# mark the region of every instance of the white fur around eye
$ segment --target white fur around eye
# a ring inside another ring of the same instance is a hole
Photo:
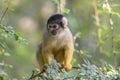
[[[48,29],[49,29],[53,26],[51,25],[52,24],[48,25]]]

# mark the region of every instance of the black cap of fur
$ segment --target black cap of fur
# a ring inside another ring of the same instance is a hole
[[[57,24],[63,27],[62,20],[62,18],[65,16],[61,14],[55,14],[51,16],[50,17],[47,22],[47,25],[50,24],[58,23]]]

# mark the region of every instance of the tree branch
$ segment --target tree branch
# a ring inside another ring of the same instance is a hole
[[[27,80],[31,80],[41,75],[41,74],[45,72],[46,71],[43,71],[37,74],[35,74],[35,71],[32,71],[32,74],[31,77]]]

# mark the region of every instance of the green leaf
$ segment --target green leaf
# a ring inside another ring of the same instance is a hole
[[[59,4],[59,0],[52,0],[54,4]]]
[[[102,26],[104,30],[108,30],[109,29],[107,25],[104,25]]]
[[[4,27],[1,23],[0,25],[0,29],[4,29]]]
[[[5,67],[12,68],[13,68],[13,65],[9,64],[5,64]]]
[[[106,4],[104,3],[102,6],[103,10],[105,10],[105,12],[108,8]]]
[[[66,8],[64,8],[63,13],[65,14],[69,14],[70,10]]]
[[[82,50],[79,51],[81,52],[79,53],[84,54],[84,51]]]
[[[72,58],[71,64],[73,64],[77,61],[76,60],[75,58]]]
[[[6,43],[4,42],[0,42],[0,46],[6,49],[8,49],[8,47]]]
[[[21,33],[16,32],[14,33],[15,39],[15,40],[19,40],[20,34]]]
[[[13,68],[13,65],[9,65],[9,68]]]
[[[14,8],[10,8],[10,9],[13,13],[15,10]]]
[[[120,19],[120,13],[116,12],[112,12],[112,14],[118,16]]]

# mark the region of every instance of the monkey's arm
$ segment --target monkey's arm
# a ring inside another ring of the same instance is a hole
[[[67,71],[69,71],[72,67],[71,63],[70,65],[72,58],[74,49],[72,45],[69,45],[69,47],[65,47],[64,54],[64,66]]]

